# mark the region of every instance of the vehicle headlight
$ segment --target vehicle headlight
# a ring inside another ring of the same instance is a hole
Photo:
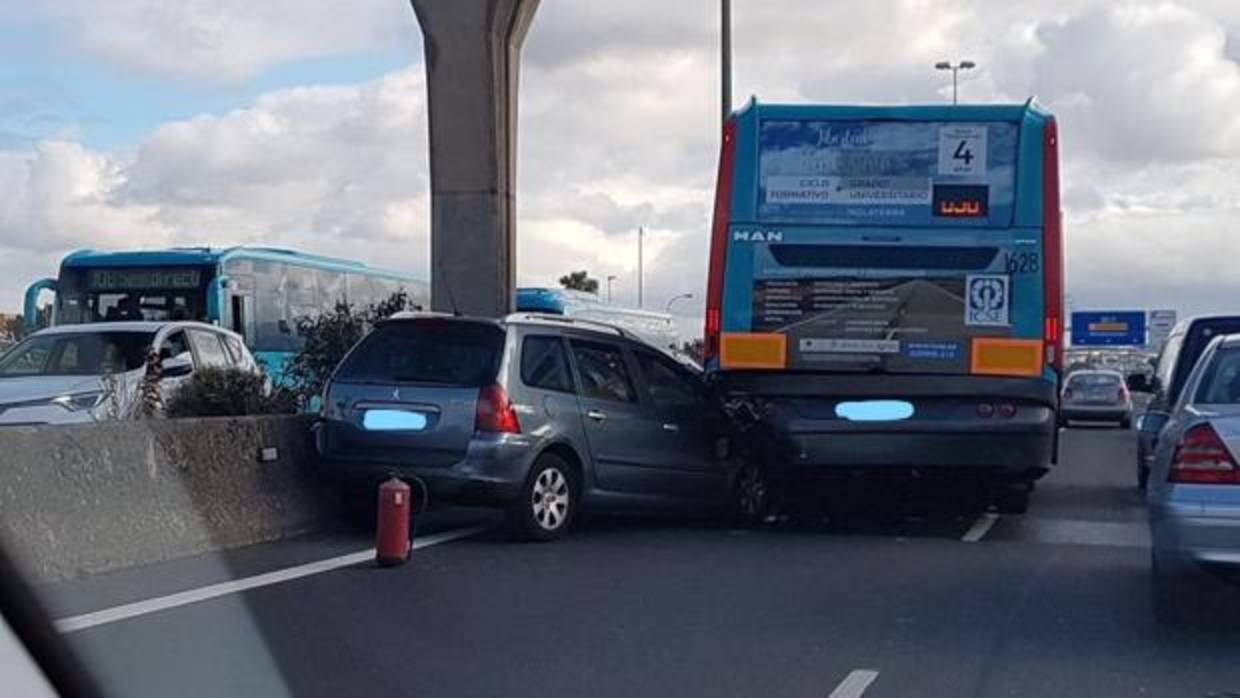
[[[106,394],[102,391],[92,391],[80,393],[62,395],[52,399],[50,402],[60,406],[70,411],[84,411],[93,409],[103,402]]]

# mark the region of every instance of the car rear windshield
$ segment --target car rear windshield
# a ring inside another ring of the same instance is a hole
[[[489,384],[495,380],[504,340],[504,332],[496,326],[472,322],[444,320],[401,321],[376,328],[349,356],[336,374],[337,380],[389,383],[421,383],[471,387]]]
[[[1240,350],[1228,349],[1216,351],[1211,363],[1206,369],[1193,402],[1200,404],[1240,404]]]
[[[1090,388],[1113,387],[1120,385],[1120,380],[1118,376],[1110,374],[1098,373],[1074,374],[1069,381],[1069,386],[1073,388]]]
[[[0,357],[0,377],[71,375],[92,376],[132,371],[143,366],[154,337],[153,332],[69,332],[71,333],[38,335],[29,338]]]

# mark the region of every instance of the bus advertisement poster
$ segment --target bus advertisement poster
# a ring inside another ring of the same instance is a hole
[[[789,368],[876,369],[911,372],[968,373],[970,343],[973,337],[1008,337],[1011,331],[1007,327],[971,326],[966,323],[965,278],[889,278],[833,277],[829,278],[767,279],[756,280],[753,291],[752,322],[753,332],[777,332],[788,336]]]
[[[760,123],[759,139],[758,219],[765,221],[808,222],[825,224],[888,223],[927,225],[1008,225],[1011,219],[1018,127],[1005,122],[971,124],[946,122],[834,121],[768,119]]]

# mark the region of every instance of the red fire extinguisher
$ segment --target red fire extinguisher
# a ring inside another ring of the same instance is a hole
[[[389,479],[381,484],[378,491],[376,557],[378,564],[385,566],[402,564],[408,559],[411,546],[410,526],[412,507],[410,486],[392,474]]]

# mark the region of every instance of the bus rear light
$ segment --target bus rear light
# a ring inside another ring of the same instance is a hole
[[[1045,323],[1044,327],[1045,363],[1061,374],[1063,365],[1064,270],[1062,215],[1060,207],[1060,189],[1057,123],[1054,118],[1048,118],[1043,130],[1043,169],[1042,176],[1043,215],[1044,295]]]
[[[988,403],[979,403],[976,407],[976,413],[978,417],[985,419],[992,417],[995,413],[995,409],[993,405]]]
[[[1240,469],[1225,444],[1214,429],[1208,422],[1190,428],[1183,436],[1176,448],[1167,481],[1174,483],[1209,484],[1240,484]]]
[[[709,263],[704,334],[704,360],[709,361],[719,356],[720,347],[721,316],[727,246],[735,165],[736,135],[736,121],[729,117],[723,129],[712,229]]]
[[[1007,419],[1013,418],[1017,413],[1017,409],[1015,405],[1011,403],[1002,403],[997,407],[997,412],[1000,417]]]

